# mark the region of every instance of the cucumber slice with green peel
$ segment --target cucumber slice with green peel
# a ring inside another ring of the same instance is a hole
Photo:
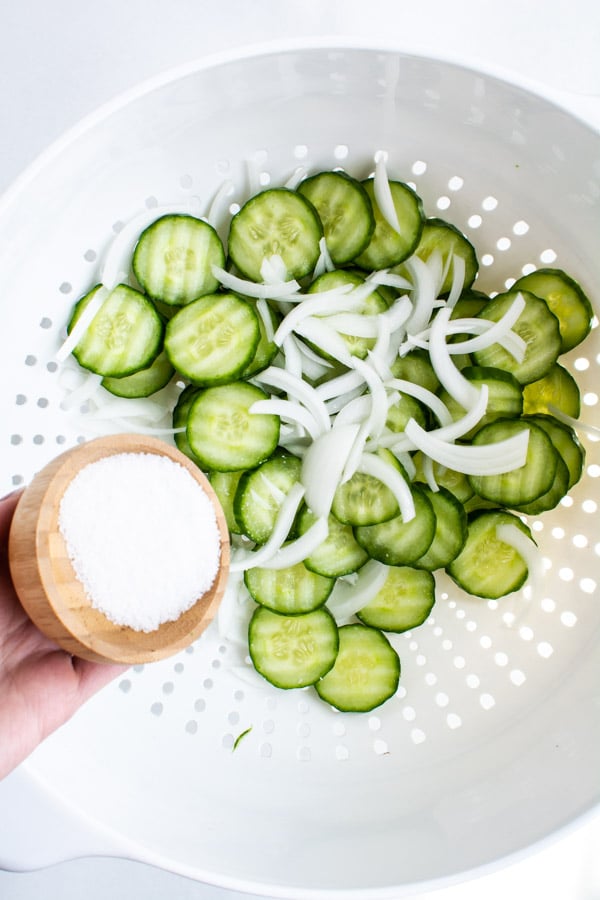
[[[488,389],[488,401],[486,411],[481,420],[471,429],[463,435],[463,440],[470,440],[481,427],[499,418],[519,417],[523,413],[524,403],[524,388],[512,374],[501,369],[492,367],[474,366],[467,366],[461,371],[465,378],[476,386],[486,385]],[[447,407],[455,421],[465,416],[466,411],[446,390],[442,390],[439,397]]]
[[[105,376],[102,381],[102,386],[115,396],[126,398],[142,398],[150,396],[165,387],[170,381],[175,371],[164,350],[154,360],[149,367],[127,376],[118,378]]]
[[[297,190],[313,204],[321,220],[329,256],[336,266],[346,265],[362,252],[368,244],[375,228],[375,219],[369,196],[362,184],[342,171],[326,171],[307,178],[300,183]]]
[[[578,345],[590,332],[594,315],[592,304],[578,283],[563,271],[556,268],[542,268],[518,279],[513,286],[512,290],[527,290],[545,301],[558,320],[561,338],[561,353],[564,353]]]
[[[315,683],[331,669],[337,657],[339,646],[338,630],[333,616],[324,608],[301,615],[289,616],[276,613],[260,606],[254,612],[249,625],[248,637],[250,657],[257,672],[276,687],[284,689],[302,688]]]
[[[203,469],[210,471],[236,471],[253,468],[271,456],[279,442],[280,424],[279,417],[273,414],[251,413],[250,409],[256,401],[267,399],[266,393],[259,388],[246,382],[234,382],[229,384],[203,389],[192,401],[187,418],[187,439],[191,450]]]
[[[396,357],[391,366],[391,371],[394,378],[410,381],[423,387],[434,393],[438,391],[440,383],[431,363],[428,352],[421,348],[416,348],[402,356]]]
[[[214,471],[209,473],[209,480],[214,491],[220,503],[224,513],[228,530],[234,534],[242,534],[243,530],[236,518],[234,507],[234,500],[240,479],[245,472],[242,471],[218,472]]]
[[[426,262],[434,251],[438,252],[447,271],[439,290],[441,296],[449,293],[451,289],[453,280],[453,265],[449,261],[450,257],[455,255],[461,257],[464,262],[464,289],[468,289],[473,283],[478,273],[479,265],[475,249],[465,235],[455,226],[440,218],[432,217],[425,220],[419,242],[413,253],[422,260]],[[397,273],[406,275],[406,270],[402,267]]]
[[[569,489],[570,472],[564,460],[559,456],[557,460],[557,466],[553,483],[548,491],[530,503],[515,507],[520,512],[529,516],[538,515],[555,508],[566,495]]]
[[[262,282],[261,269],[264,259],[276,255],[281,257],[286,268],[288,279],[300,279],[312,273],[320,255],[320,241],[323,236],[323,228],[316,210],[308,200],[297,192],[284,188],[273,188],[265,190],[248,200],[231,220],[228,242],[229,255],[236,268],[244,277],[257,282]]]
[[[430,571],[405,566],[389,567],[384,585],[375,596],[356,615],[362,623],[389,632],[400,633],[422,625],[430,614],[435,602],[435,580]]]
[[[378,524],[399,515],[399,508],[397,500],[390,488],[377,478],[369,474],[357,471],[346,481],[338,485],[334,494],[331,511],[337,520],[343,524],[355,527]],[[402,471],[401,465],[389,450],[382,448],[376,454],[398,471]]]
[[[426,553],[434,538],[436,526],[436,516],[432,505],[426,493],[420,485],[412,484],[411,488],[415,507],[415,516],[405,523],[400,515],[378,524],[356,527],[354,531],[357,542],[366,550],[370,557],[388,565],[411,565]]]
[[[363,624],[348,624],[339,628],[339,650],[333,666],[314,686],[321,699],[342,712],[367,712],[379,706],[394,695],[398,689],[401,667],[399,656],[383,633],[379,630]]]
[[[499,525],[514,525],[533,541],[530,530],[519,517],[505,510],[491,509],[472,513],[469,517],[467,538],[462,551],[449,565],[446,571],[456,584],[467,592],[477,597],[488,599],[497,599],[520,589],[526,582],[528,575],[528,566],[524,558],[514,547],[498,538],[496,530]]]
[[[212,272],[212,266],[224,267],[225,261],[225,252],[221,241],[215,229],[205,221],[189,215],[163,215],[142,232],[135,248],[132,263],[133,271],[138,282],[149,297],[169,306],[182,306],[217,290],[219,283]]]
[[[435,492],[428,487],[422,486],[432,505],[436,518],[436,526],[433,540],[425,554],[413,562],[414,567],[432,572],[438,569],[445,568],[461,551],[467,536],[467,516],[463,504],[446,488],[441,487]]]
[[[341,523],[331,514],[328,519],[328,535],[321,545],[303,561],[307,569],[323,576],[335,578],[358,571],[369,559],[368,554],[356,541],[352,527]],[[298,532],[301,536],[318,518],[305,506],[300,515],[298,523]]]
[[[299,481],[301,472],[301,460],[288,452],[277,452],[270,458],[251,471],[244,474],[240,480],[234,501],[235,516],[240,525],[241,531],[256,543],[265,543],[269,538],[275,525],[281,506],[291,487]]]
[[[546,432],[530,420],[520,419],[499,419],[485,426],[477,432],[472,441],[473,446],[481,446],[498,442],[511,438],[525,430],[529,432],[528,446],[525,463],[517,469],[498,475],[468,475],[469,479],[475,493],[484,499],[509,508],[521,506],[530,503],[550,490],[556,471],[558,454],[551,440]]]
[[[310,571],[302,562],[282,569],[270,569],[263,567],[254,567],[246,570],[244,574],[244,582],[252,598],[261,605],[272,611],[286,615],[295,615],[307,613],[321,607],[326,603],[335,583],[335,578],[329,578]]]
[[[543,378],[524,386],[523,393],[523,414],[550,413],[549,406],[553,406],[572,418],[578,418],[581,410],[581,398],[579,388],[576,381],[569,371],[557,362]]]
[[[443,487],[450,491],[462,504],[466,503],[475,495],[467,476],[463,473],[446,467],[432,460],[432,471],[435,482],[439,487]],[[413,457],[413,461],[417,470],[413,481],[427,483],[425,472],[425,456],[421,451],[417,451]]]
[[[150,300],[137,290],[121,283],[108,294],[74,349],[73,355],[82,367],[102,376],[120,378],[148,368],[161,351],[164,329],[164,323]],[[82,314],[101,286],[97,285],[77,302],[67,328],[69,334]]]
[[[167,324],[164,343],[166,353],[175,369],[195,385],[206,386],[234,381],[244,370],[254,355],[260,338],[260,329],[257,315],[251,304],[230,292],[205,296],[181,308]]]
[[[415,250],[419,242],[425,220],[422,201],[413,189],[403,182],[389,181],[389,186],[400,229],[399,233],[386,221],[375,199],[374,179],[370,178],[362,183],[370,198],[375,218],[375,228],[370,241],[364,251],[355,258],[354,263],[362,269],[371,271],[395,266],[407,259]]]
[[[275,332],[281,319],[279,315],[270,307],[267,307],[266,315],[270,321],[270,331],[268,331],[262,316],[252,301],[248,300],[255,310],[259,326],[259,340],[253,356],[239,377],[248,380],[268,367],[273,362],[279,351],[279,346],[271,339]]]
[[[568,491],[580,480],[582,474],[586,456],[585,450],[573,428],[550,415],[542,414],[524,416],[525,421],[531,421],[547,433],[561,458],[566,463],[569,473]]]
[[[187,385],[180,394],[176,402],[172,415],[172,421],[174,430],[174,441],[179,450],[195,462],[201,467],[199,461],[193,452],[189,444],[187,437],[187,425],[190,407],[193,401],[201,393],[201,388],[191,385]]]
[[[326,272],[316,278],[307,289],[307,294],[314,294],[331,290],[344,285],[358,286],[364,284],[365,278],[355,271],[345,269]],[[341,336],[350,354],[361,359],[365,359],[371,349],[375,346],[376,338],[364,337],[347,334],[340,331]],[[389,306],[378,290],[374,290],[363,299],[355,313],[374,316],[387,310]],[[332,359],[319,348],[312,345],[314,350],[327,359]]]
[[[525,299],[525,307],[512,329],[527,343],[523,360],[519,362],[505,349],[498,343],[473,353],[474,362],[480,366],[490,366],[502,369],[513,374],[521,384],[527,384],[543,377],[556,362],[561,350],[561,341],[558,319],[550,310],[546,302],[532,294],[523,290],[513,290],[497,295],[489,301],[477,317],[496,322],[508,311],[519,294]]]

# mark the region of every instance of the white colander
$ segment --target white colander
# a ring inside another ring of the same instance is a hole
[[[440,579],[437,604],[425,626],[394,639],[404,667],[398,695],[370,715],[336,714],[307,691],[281,692],[252,677],[238,648],[220,640],[216,627],[178,658],[132,670],[96,697],[31,757],[22,770],[92,835],[85,848],[141,859],[212,884],[281,898],[394,897],[441,884],[524,850],[592,809],[600,797],[599,625],[598,442],[582,434],[588,452],[585,476],[558,509],[531,523],[546,567],[537,590],[490,602],[471,599]],[[472,237],[482,262],[478,288],[503,291],[506,281],[543,264],[558,265],[574,275],[593,299],[600,288],[600,136],[573,116],[527,90],[452,64],[373,48],[292,46],[191,67],[145,86],[89,119],[55,146],[8,192],[0,208],[2,490],[20,486],[57,453],[85,436],[59,406],[64,395],[54,356],[73,302],[94,282],[106,247],[125,222],[154,205],[190,202],[203,213],[226,178],[235,186],[229,202],[240,204],[257,185],[283,184],[300,165],[311,171],[339,166],[362,178],[372,171],[375,152],[387,151],[389,173],[416,186],[428,213],[445,216]],[[583,421],[597,423],[599,348],[597,330],[564,361],[582,385]]]

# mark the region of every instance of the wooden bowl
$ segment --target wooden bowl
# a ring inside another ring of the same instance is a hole
[[[69,653],[92,661],[137,664],[158,660],[177,653],[193,642],[211,622],[225,590],[229,567],[229,536],[223,511],[208,480],[193,462],[176,448],[157,438],[132,434],[121,434],[95,439],[77,446],[58,456],[37,474],[21,496],[13,518],[9,539],[9,563],[15,589],[26,612],[40,630]],[[60,502],[68,485],[82,468],[107,456],[121,453],[152,453],[167,457],[186,468],[213,503],[220,535],[221,551],[219,570],[211,588],[175,621],[166,622],[150,633],[115,624],[93,606],[74,571],[58,523]]]

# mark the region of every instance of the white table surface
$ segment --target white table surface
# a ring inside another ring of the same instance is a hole
[[[99,0],[94,5],[76,0],[21,0],[0,5],[0,193],[53,139],[99,105],[148,77],[209,53],[294,36],[362,37],[366,41],[397,41],[400,49],[447,57],[469,65],[499,68],[539,83],[540,88],[557,92],[556,98],[600,129],[600,5],[594,0],[534,0],[526,4],[519,0],[431,0],[408,4],[397,0],[227,0],[215,4],[200,0]],[[422,897],[426,900],[462,900],[543,897],[547,900],[590,900],[600,897],[600,813],[578,824],[549,844],[497,871]],[[240,894],[207,886],[140,864],[110,859],[81,859],[36,872],[18,873],[0,871],[1,900],[33,900],[38,898],[136,900],[175,897],[179,900],[243,900]],[[0,822],[12,814],[0,784]]]

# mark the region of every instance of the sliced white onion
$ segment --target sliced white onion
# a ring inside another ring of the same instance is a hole
[[[453,277],[450,291],[446,302],[449,307],[454,308],[463,290],[465,277],[465,261],[463,257],[457,254],[452,254],[451,257]]]
[[[301,474],[301,480],[306,490],[306,504],[317,517],[327,517],[331,509],[333,498],[360,427],[357,423],[334,428],[323,434],[309,446],[303,458]]]
[[[384,153],[377,153],[373,184],[375,200],[383,218],[387,223],[395,232],[400,233],[401,230],[390,187],[385,158]]]
[[[230,566],[230,572],[241,572],[256,566],[261,566],[275,555],[287,538],[305,494],[305,489],[301,482],[296,482],[290,489],[278,512],[273,530],[267,542],[256,551],[248,551],[241,549],[232,551]]]
[[[365,387],[363,382],[359,387],[326,401],[326,407],[330,416],[336,416],[336,422],[337,420],[337,414],[345,409],[346,406],[355,399],[364,394]]]
[[[422,428],[414,419],[410,419],[405,428],[405,433],[415,448],[420,450],[437,462],[453,470],[469,475],[495,475],[507,473],[524,465],[526,460],[529,435],[527,428],[511,437],[502,441],[478,446],[453,444],[435,437]]]
[[[284,365],[286,371],[295,378],[302,379],[303,373],[303,361],[301,353],[293,335],[291,334],[284,339],[282,350],[283,348],[285,362]]]
[[[432,458],[424,455],[423,458],[423,463],[422,467],[425,480],[431,491],[435,493],[439,491],[439,486],[436,480],[433,465],[434,467],[434,462]]]
[[[354,359],[354,369],[362,375],[370,393],[371,404],[371,408],[367,422],[368,432],[369,437],[375,437],[380,434],[385,426],[388,415],[388,406],[386,390],[382,379],[368,363],[359,359]]]
[[[313,279],[317,278],[321,275],[327,272],[335,270],[335,265],[332,260],[327,246],[325,237],[321,237],[319,241],[320,254],[313,272]]]
[[[446,441],[454,441],[466,434],[479,423],[485,414],[487,407],[489,392],[488,384],[482,383],[479,388],[479,397],[476,403],[461,417],[455,421],[429,432],[429,434]]]
[[[59,362],[63,362],[73,351],[77,346],[106,300],[110,296],[111,290],[104,285],[99,286],[81,314],[65,340],[58,349],[55,355],[55,359]]]
[[[574,430],[584,433],[594,441],[600,440],[600,428],[591,424],[583,422],[578,419],[567,414],[552,404],[548,404],[548,412],[560,421],[569,426]]]
[[[261,264],[260,273],[261,277],[265,283],[274,284],[285,283],[288,279],[288,273],[287,268],[280,254],[273,254],[264,258]]]
[[[236,276],[219,266],[213,265],[211,269],[213,275],[225,287],[235,292],[249,297],[271,299],[292,299],[299,295],[300,285],[296,280],[291,280],[268,284],[249,281]]]
[[[273,342],[274,338],[274,332],[273,321],[271,311],[267,301],[265,298],[258,298],[256,304],[256,309],[261,319],[264,329],[266,337],[269,342]]]
[[[322,432],[312,414],[302,405],[296,401],[287,400],[275,398],[256,401],[248,411],[252,414],[270,414],[279,416],[284,421],[298,424],[314,441],[318,438]]]
[[[322,383],[315,388],[317,394],[324,401],[336,398],[342,395],[364,386],[364,377],[354,369],[341,375]]]
[[[320,517],[300,537],[281,547],[272,557],[262,564],[263,568],[278,570],[290,567],[302,562],[313,553],[327,538],[329,530],[327,517]]]
[[[425,328],[430,322],[438,292],[439,285],[433,265],[436,258],[434,251],[431,256],[428,264],[415,255],[409,258],[405,264],[410,273],[413,280],[414,288],[411,296],[413,304],[413,310],[407,324],[407,329],[410,334],[417,334]]]
[[[309,317],[298,324],[295,331],[307,340],[317,346],[325,353],[350,368],[353,358],[343,338],[322,320],[315,317]]]
[[[303,179],[307,176],[308,172],[305,166],[298,166],[289,177],[283,186],[291,190],[296,190]]]
[[[377,338],[379,331],[379,314],[370,315],[357,313],[339,313],[327,317],[327,325],[340,333],[355,337],[368,339],[373,338]]]
[[[60,408],[64,410],[69,410],[81,405],[96,395],[101,386],[103,376],[93,373],[89,373],[83,380],[79,379],[77,386],[69,390],[66,397],[60,402]],[[75,374],[74,370],[71,371]]]
[[[371,476],[379,480],[392,492],[398,503],[403,521],[407,522],[415,517],[415,509],[413,496],[409,486],[400,472],[389,463],[380,457],[372,453],[364,453],[358,466],[358,471]]]
[[[327,607],[339,624],[343,624],[348,621],[374,598],[384,586],[389,572],[389,567],[375,560],[370,560],[359,570],[357,579],[352,583],[342,579],[338,579],[327,601]]]
[[[257,374],[254,380],[272,387],[286,392],[289,396],[293,397],[305,406],[311,413],[321,431],[327,431],[331,425],[330,418],[324,403],[313,387],[301,378],[292,375],[286,371],[274,366],[270,366],[265,370]]]
[[[496,322],[484,319],[472,318],[456,319],[449,323],[447,333],[477,332],[481,327],[482,332],[478,337],[453,344],[451,352],[458,353],[471,353],[485,348],[499,342],[521,362],[528,344],[519,335],[512,331],[512,327],[517,321],[526,305],[523,295],[519,292],[504,315]],[[486,323],[483,327],[481,323]]]
[[[409,280],[397,274],[390,272],[388,268],[372,272],[368,275],[366,280],[375,285],[389,286],[401,290],[410,290],[413,286]]]
[[[276,344],[281,345],[286,336],[295,331],[302,320],[314,316],[328,316],[334,313],[351,311],[359,308],[362,304],[362,299],[359,295],[352,298],[352,285],[345,284],[331,290],[320,292],[310,295],[303,295],[302,301],[287,314],[280,324],[275,334],[274,340]]]
[[[433,413],[442,425],[448,425],[453,422],[453,418],[447,407],[437,395],[428,389],[422,386],[404,379],[393,378],[384,384],[389,389],[393,389],[412,397],[428,407]]]
[[[448,322],[452,311],[449,307],[444,307],[438,311],[432,324],[429,343],[429,357],[436,375],[441,384],[455,401],[466,410],[470,409],[477,401],[479,397],[479,391],[462,373],[457,367],[451,358],[446,340]]]

